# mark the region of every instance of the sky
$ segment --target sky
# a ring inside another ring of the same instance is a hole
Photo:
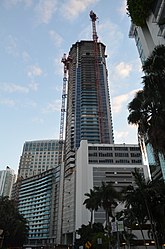
[[[128,104],[133,98],[136,91],[142,88],[141,81],[142,73],[141,68],[141,64],[134,39],[129,38],[130,19],[126,13],[126,0],[0,0],[0,112],[1,122],[0,137],[0,170],[5,169],[7,165],[17,172],[20,158],[25,141],[48,139],[59,139],[61,99],[63,78],[63,66],[61,59],[64,53],[68,54],[69,50],[74,43],[81,40],[92,40],[92,24],[89,15],[90,10],[94,11],[98,18],[96,22],[96,27],[99,40],[106,45],[108,77],[110,92],[115,143],[133,143],[137,144],[137,128],[128,124],[127,120],[128,112],[127,108]]]

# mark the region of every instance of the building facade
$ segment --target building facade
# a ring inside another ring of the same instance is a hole
[[[18,207],[21,214],[26,218],[28,222],[29,230],[27,245],[23,245],[31,248],[39,248],[47,246],[54,248],[54,246],[57,242],[59,240],[57,232],[60,220],[59,213],[58,214],[60,185],[59,186],[60,179],[60,175],[59,168],[57,167],[46,171],[40,174],[27,178],[23,179],[19,187],[19,198]]]
[[[64,166],[65,170],[64,177],[64,198],[62,224],[62,232],[64,236],[74,236],[75,222],[75,196],[76,180],[75,157],[76,150],[78,149],[82,140],[86,140],[91,143],[98,143],[113,144],[114,142],[112,122],[111,110],[108,85],[106,62],[105,45],[101,43],[96,44],[92,41],[80,41],[73,44],[69,52],[69,56],[71,60],[69,64],[68,77],[67,105],[66,120],[66,133],[65,138],[64,161]],[[66,209],[69,205],[70,209]]]
[[[135,39],[136,44],[139,54],[140,58],[142,62],[150,55],[155,47],[156,46],[161,44],[165,44],[165,21],[163,21],[165,16],[165,1],[163,0],[157,0],[159,1],[155,1],[154,6],[153,4],[152,9],[150,15],[146,21],[146,25],[142,27],[136,25],[132,23],[130,28],[129,37]]]
[[[11,197],[12,189],[14,182],[15,184],[16,179],[16,175],[14,171],[15,170],[13,170],[8,166],[7,165],[6,170],[1,170],[0,173],[0,196],[8,196],[10,200]]]
[[[41,173],[50,169],[55,168],[58,164],[58,155],[59,141],[57,140],[39,140],[35,141],[26,141],[23,147],[23,151],[20,160],[18,172],[18,177],[22,178],[24,179]]]
[[[74,152],[80,145],[80,140],[87,140],[92,143],[114,143],[113,133],[111,111],[109,93],[108,87],[105,49],[105,45],[101,43],[97,43],[97,56],[96,54],[93,41],[81,41],[72,45],[69,54],[71,61],[69,65],[68,78],[67,110],[66,120],[65,153],[65,167],[70,167],[72,162],[74,163]]]
[[[63,244],[69,244],[74,243],[74,239],[76,238],[76,232],[83,224],[88,225],[90,221],[91,215],[90,211],[83,205],[84,201],[86,198],[85,193],[89,193],[95,186],[101,186],[102,182],[107,184],[112,183],[116,190],[120,191],[124,187],[131,185],[135,185],[134,179],[132,173],[136,167],[138,168],[140,173],[144,174],[145,178],[149,180],[150,176],[148,165],[144,165],[142,158],[141,151],[138,145],[132,144],[98,144],[90,143],[86,140],[81,140],[80,146],[76,152],[75,171],[75,188],[73,188],[72,179],[72,174],[69,175],[67,179],[69,188],[68,186],[67,192],[65,189],[65,197],[68,202],[66,206],[66,203],[63,210],[65,215],[69,219],[64,219],[63,224]],[[105,225],[105,213],[102,208],[94,212],[94,222],[99,222]],[[71,199],[72,195],[72,191],[74,191],[75,201],[75,206],[73,203],[69,204],[69,200]],[[74,211],[73,217],[68,215]]]
[[[159,0],[154,2],[152,6],[151,12],[149,16],[146,20],[146,24],[142,27],[136,26],[136,25],[132,23],[130,28],[129,37],[135,39],[136,46],[141,60],[142,64],[152,52],[155,47],[159,45],[164,44],[165,46],[165,1],[163,0]],[[161,178],[165,179],[165,159],[163,155],[159,155],[160,165],[160,167],[156,166],[156,162],[154,156],[153,150],[151,146],[152,145],[147,144],[146,146],[146,150],[150,167],[151,168],[152,178]]]
[[[90,218],[90,213],[83,204],[83,203],[86,198],[85,193],[89,193],[89,190],[96,186],[101,186],[102,182],[108,183],[112,183],[116,190],[120,191],[124,187],[135,184],[132,174],[135,168],[138,168],[142,174],[144,174],[145,178],[150,178],[149,173],[148,166],[143,164],[141,153],[139,146],[134,144],[92,144],[82,140],[80,146],[76,154],[76,211],[75,230],[81,227],[82,224],[89,224]],[[105,221],[105,212],[100,209],[94,213],[94,222],[100,222],[103,224]]]
[[[17,201],[19,210],[24,216],[28,220],[29,230],[28,241],[27,246],[34,248],[40,247],[46,245],[50,247],[60,242],[61,229],[60,231],[59,227],[61,227],[61,214],[60,212],[62,203],[63,181],[62,179],[63,173],[62,165],[58,165],[59,147],[59,140],[38,140],[36,141],[31,141],[25,142],[19,165],[17,182],[14,185],[12,196],[13,200]]]

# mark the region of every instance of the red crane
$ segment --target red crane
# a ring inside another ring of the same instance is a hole
[[[99,53],[98,48],[99,50],[98,38],[96,28],[96,21],[98,18],[95,13],[91,10],[89,15],[91,19],[92,23],[93,43],[94,41],[94,61],[95,67],[96,85],[97,92],[98,110],[98,118],[100,134],[100,141],[102,144],[103,140],[104,134],[102,122],[103,122],[102,102],[101,94],[100,77],[99,59]]]

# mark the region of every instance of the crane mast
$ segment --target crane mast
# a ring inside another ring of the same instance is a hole
[[[96,28],[96,21],[98,18],[95,13],[91,10],[89,15],[91,19],[92,23],[92,30],[94,46],[94,62],[95,68],[96,86],[97,92],[98,110],[98,119],[100,134],[100,143],[104,142],[103,141],[104,134],[102,122],[103,122],[102,102],[100,80],[100,76],[99,59],[98,42],[98,38]]]
[[[61,164],[63,161],[63,152],[64,138],[63,140],[64,134],[64,126],[65,114],[66,110],[65,108],[66,104],[67,92],[66,87],[67,89],[67,83],[68,79],[67,78],[67,74],[69,67],[69,65],[72,60],[70,56],[67,57],[65,53],[64,54],[61,60],[64,66],[63,69],[63,82],[62,95],[61,112],[60,128],[59,141],[58,161],[58,165],[61,166]],[[63,179],[63,183],[62,198],[61,202],[62,210],[62,215],[61,222],[60,227],[61,225],[60,243],[62,244],[62,235],[63,217],[64,199],[64,177]]]
[[[61,61],[64,65],[63,72],[63,82],[62,95],[61,112],[60,127],[59,142],[59,146],[58,161],[58,165],[61,165],[63,159],[62,154],[63,156],[63,149],[64,139],[63,141],[64,133],[64,122],[66,109],[65,108],[67,95],[66,91],[67,79],[67,72],[69,67],[69,63],[71,60],[70,56],[66,57],[66,54],[64,54],[61,60]]]
[[[95,13],[91,10],[90,12],[90,16],[92,23],[93,38],[93,41],[96,42],[97,42],[98,36],[97,37],[96,27],[96,23],[95,23],[98,18]]]

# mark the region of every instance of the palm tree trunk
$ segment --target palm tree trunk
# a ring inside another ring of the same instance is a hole
[[[160,249],[160,247],[158,239],[156,232],[155,223],[154,224],[152,215],[148,206],[148,204],[144,195],[144,200],[146,207],[148,215],[149,220],[151,224],[151,228],[153,236],[155,243],[156,248],[159,249]]]
[[[110,234],[111,230],[110,232],[110,226],[109,217],[109,213],[106,209],[106,224],[108,233],[109,243],[109,249],[111,249],[111,245],[110,236],[111,238]]]
[[[91,219],[90,223],[91,229],[93,226],[93,212],[95,211],[91,210]]]

